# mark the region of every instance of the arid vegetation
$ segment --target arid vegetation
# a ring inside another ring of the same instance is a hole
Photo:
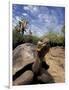
[[[39,40],[43,40],[44,38],[48,38],[49,40],[50,47],[55,46],[63,46],[64,48],[65,44],[65,27],[64,25],[60,33],[55,32],[50,30],[50,31],[45,34],[41,37],[36,36],[32,34],[32,31],[30,35],[30,31],[29,34],[25,35],[24,36],[24,32],[20,31],[20,30],[19,26],[17,29],[16,26],[13,30],[13,48],[14,48],[19,45],[23,43],[29,42],[34,44],[37,45],[37,43]],[[25,29],[24,28],[24,30],[25,30]]]

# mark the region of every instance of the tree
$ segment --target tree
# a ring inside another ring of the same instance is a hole
[[[21,28],[20,26],[22,33],[23,36],[25,30],[26,33],[25,27],[26,28],[28,22],[25,20],[21,20]]]
[[[17,27],[16,25],[17,29],[16,28],[17,31],[22,33],[22,37],[24,34],[25,31],[26,33],[26,29],[28,22],[28,21],[24,19],[23,19],[19,21]]]

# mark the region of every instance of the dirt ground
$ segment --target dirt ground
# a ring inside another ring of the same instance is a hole
[[[48,70],[49,74],[51,74],[54,80],[54,82],[59,83],[61,83],[65,81],[65,49],[62,47],[57,47],[59,46],[50,48],[49,52],[45,55],[45,60],[48,65],[49,65],[49,69]]]

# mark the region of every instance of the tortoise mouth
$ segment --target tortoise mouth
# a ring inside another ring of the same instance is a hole
[[[15,75],[13,75],[13,81],[17,79],[21,74],[28,70],[32,70],[32,64],[34,63],[31,63],[27,65],[15,73]]]

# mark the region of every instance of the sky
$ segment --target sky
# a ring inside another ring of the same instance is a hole
[[[29,23],[28,24],[27,32],[26,32],[27,34],[30,29],[34,35],[42,36],[48,32],[49,31],[53,31],[61,33],[60,32],[65,23],[65,8],[63,7],[58,7],[48,6],[44,6],[30,5],[15,4],[13,4],[12,7],[12,24],[13,28],[19,23],[17,22],[23,18],[27,20],[28,20]]]

